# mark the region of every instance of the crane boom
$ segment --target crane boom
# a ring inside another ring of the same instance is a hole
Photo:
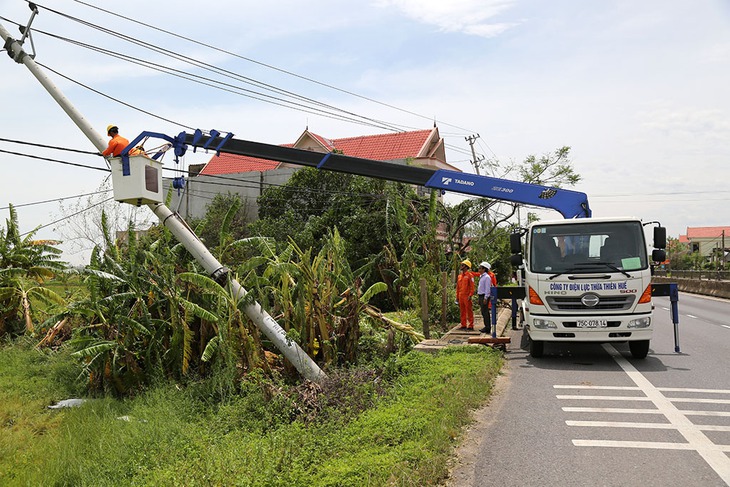
[[[585,193],[564,189],[442,169],[432,169],[391,162],[358,158],[332,152],[323,154],[319,152],[244,140],[227,137],[210,137],[197,132],[193,135],[177,136],[187,144],[196,148],[209,148],[213,146],[217,151],[298,165],[383,179],[448,191],[543,207],[557,210],[566,218],[579,218],[592,216]]]

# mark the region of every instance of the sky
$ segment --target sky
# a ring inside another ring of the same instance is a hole
[[[467,136],[478,134],[476,154],[508,165],[570,145],[572,166],[583,179],[572,189],[586,193],[594,216],[637,216],[646,221],[660,221],[673,238],[685,233],[687,227],[730,225],[728,177],[724,171],[730,159],[730,3],[725,0],[586,1],[582,0],[351,0],[269,1],[219,0],[208,7],[192,1],[154,2],[130,0],[113,4],[114,16],[74,0],[45,0],[32,24],[36,60],[69,78],[148,113],[118,103],[52,73],[48,75],[101,135],[113,123],[130,140],[144,130],[172,134],[196,128],[233,132],[237,138],[277,144],[293,142],[306,128],[330,139],[388,132],[382,125],[408,130],[427,129],[436,123],[446,143],[448,163],[473,173]],[[0,227],[8,217],[7,203],[16,205],[22,233],[43,225],[36,238],[64,239],[61,219],[72,210],[88,207],[87,200],[70,197],[96,192],[107,176],[103,172],[0,152]],[[92,151],[96,150],[25,67],[0,54],[0,138]],[[332,106],[359,117],[356,123],[266,102],[273,93],[241,82],[243,78]],[[228,92],[185,80],[65,42],[60,37],[230,83]],[[90,23],[235,73],[239,79],[223,78],[86,26]],[[102,167],[101,158],[0,141],[0,149]],[[0,0],[0,24],[18,38],[18,24],[26,24],[32,13],[24,0]],[[179,166],[167,157],[166,169],[206,161],[211,154],[187,154]],[[148,209],[125,206],[115,218],[126,219],[131,211],[143,219],[154,218]],[[76,253],[66,241],[64,260],[82,264],[86,254]],[[561,218],[557,212],[543,212],[542,218]],[[65,197],[63,211],[58,202],[36,203]],[[164,30],[193,39],[196,43],[170,35]]]

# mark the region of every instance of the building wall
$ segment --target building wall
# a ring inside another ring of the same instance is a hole
[[[172,210],[176,211],[186,219],[204,217],[207,206],[218,193],[225,194],[229,192],[240,195],[247,209],[247,221],[255,221],[258,216],[258,210],[257,199],[265,189],[273,185],[282,185],[286,183],[294,172],[300,168],[282,168],[268,171],[230,174],[224,175],[225,179],[217,176],[198,176],[186,179],[186,187],[184,191],[173,190],[172,201],[169,206]],[[167,193],[170,182],[166,179],[163,184]]]
[[[713,238],[709,239],[699,238],[701,239],[692,239],[690,243],[690,248],[692,248],[692,243],[699,243],[699,250],[700,254],[706,257],[712,255],[716,248],[721,248],[722,244],[721,240],[717,238]]]

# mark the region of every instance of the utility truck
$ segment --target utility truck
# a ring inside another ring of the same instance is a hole
[[[585,218],[533,222],[525,231],[511,234],[512,264],[520,267],[525,296],[521,310],[525,333],[529,336],[529,350],[532,357],[542,357],[545,342],[628,342],[633,358],[645,358],[648,352],[653,329],[653,312],[651,275],[652,263],[665,260],[666,230],[660,226],[653,227],[653,251],[649,254],[645,239],[644,225],[638,218]],[[522,245],[524,235],[524,251]]]

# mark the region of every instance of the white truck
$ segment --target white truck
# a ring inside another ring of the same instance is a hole
[[[521,311],[525,332],[529,337],[529,350],[532,357],[542,357],[545,342],[628,342],[632,356],[641,359],[647,356],[653,329],[653,312],[651,276],[651,263],[665,260],[666,232],[664,227],[654,226],[654,251],[649,255],[644,232],[644,224],[637,218],[621,218],[583,218],[534,222],[523,232],[511,234],[512,263],[520,268],[525,295]],[[522,235],[525,239],[523,252]]]

